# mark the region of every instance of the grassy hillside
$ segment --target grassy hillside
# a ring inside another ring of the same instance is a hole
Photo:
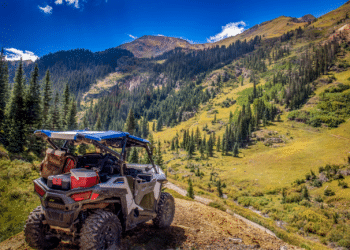
[[[221,93],[202,107],[194,117],[171,128],[166,128],[154,134],[154,139],[162,141],[168,177],[186,189],[188,178],[192,179],[196,193],[210,197],[218,195],[218,179],[221,183],[220,187],[225,195],[220,200],[224,202],[234,201],[276,221],[277,225],[287,232],[292,232],[312,240],[331,246],[331,244],[350,248],[350,218],[347,208],[350,204],[350,163],[349,159],[350,135],[350,81],[347,46],[344,45],[330,71],[313,82],[314,91],[308,102],[295,111],[291,111],[277,104],[283,112],[278,121],[269,122],[253,133],[250,145],[239,150],[239,157],[233,157],[233,153],[223,156],[221,149],[214,148],[214,157],[202,156],[197,150],[190,160],[187,153],[184,149],[170,150],[171,140],[178,136],[181,143],[184,129],[196,132],[198,126],[202,135],[208,138],[214,131],[216,137],[223,137],[230,113],[236,117],[248,95],[252,92],[253,84],[245,77],[242,85],[235,81],[224,83]],[[273,72],[285,71],[289,61],[296,60],[297,55],[307,47],[311,41],[300,39],[288,44],[291,51],[290,55],[270,64],[266,72],[260,74],[260,86],[263,86],[263,94],[272,90],[264,85],[270,84]],[[341,122],[339,126],[332,124],[332,120]],[[232,65],[229,65],[222,70],[228,72]],[[232,104],[223,105],[226,101]]]
[[[305,22],[294,22],[292,17],[281,16],[277,18],[257,25],[256,25],[240,34],[235,36],[224,39],[218,42],[214,43],[214,45],[223,45],[227,46],[234,42],[238,40],[242,40],[246,39],[248,40],[252,39],[256,36],[260,36],[264,39],[278,37],[285,33],[289,31],[294,30],[300,27],[304,28],[303,27],[309,23]]]
[[[22,231],[28,215],[34,208],[40,204],[38,197],[34,193],[32,181],[40,176],[36,166],[38,162],[31,163],[20,160],[12,160],[8,159],[6,151],[2,148],[0,148],[0,152],[4,157],[0,158],[0,237],[0,242],[17,233]]]

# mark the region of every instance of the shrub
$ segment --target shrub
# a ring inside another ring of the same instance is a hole
[[[324,190],[324,195],[327,196],[334,196],[335,194],[335,192],[330,189],[326,188],[328,189]]]
[[[341,186],[343,189],[348,188],[348,184],[346,182],[342,181],[339,180],[338,182],[338,186]]]
[[[226,210],[223,205],[216,202],[210,202],[209,205],[210,206],[214,208],[221,209],[219,210],[225,211],[226,211]]]
[[[312,186],[317,187],[322,187],[322,182],[320,180],[316,179],[311,183]]]
[[[304,179],[297,179],[294,183],[298,185],[300,185],[306,182],[305,181]]]
[[[257,197],[264,196],[264,194],[262,192],[258,191],[252,194],[254,195],[252,196]]]
[[[297,193],[291,193],[291,194],[286,196],[285,198],[285,202],[288,203],[300,202],[302,199],[301,195]]]
[[[317,196],[316,198],[315,196],[315,201],[318,202],[323,202],[323,200],[321,196]]]
[[[337,244],[342,247],[350,248],[350,239],[342,239],[338,241]]]

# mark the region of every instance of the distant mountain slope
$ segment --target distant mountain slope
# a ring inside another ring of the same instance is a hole
[[[318,18],[317,19],[313,24],[314,27],[321,28],[333,28],[333,26],[337,25],[343,22],[347,19],[349,19],[350,13],[350,1],[348,1],[348,2],[336,9],[332,11],[331,11],[324,15]]]
[[[54,91],[60,91],[67,82],[71,90],[76,96],[77,94],[87,92],[91,84],[113,72],[115,72],[118,67],[122,67],[128,60],[132,60],[133,54],[129,51],[119,48],[112,48],[99,52],[94,52],[84,49],[77,49],[65,51],[59,51],[54,53],[50,53],[39,58],[35,63],[38,64],[39,70],[39,77],[42,78],[45,76],[45,72],[49,70]],[[9,61],[9,79],[11,83],[13,81],[19,61]],[[24,72],[28,80],[30,77],[30,73],[33,69],[35,64],[31,61],[24,61],[23,64]],[[123,63],[119,60],[123,57]]]
[[[240,34],[232,37],[227,38],[212,44],[213,45],[225,45],[227,46],[238,40],[243,40],[245,39],[250,40],[256,36],[260,36],[264,39],[269,38],[278,37],[289,31],[294,30],[300,27],[304,27],[308,22],[304,20],[310,19],[311,15],[307,15],[309,18],[303,17],[299,19],[290,17],[282,16],[272,20],[261,23],[254,26]]]
[[[129,43],[123,44],[117,47],[119,48],[127,50],[133,53],[135,57],[142,58],[146,58],[155,57],[174,49],[178,47],[190,49],[202,49],[206,47],[206,45],[191,45],[188,41],[178,38],[162,36],[157,36],[145,35]]]

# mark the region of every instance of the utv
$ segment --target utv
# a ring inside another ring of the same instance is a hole
[[[26,222],[25,229],[25,239],[30,246],[36,249],[46,249],[55,248],[61,240],[75,244],[79,244],[80,248],[85,250],[106,249],[118,249],[122,232],[132,229],[137,225],[148,221],[152,219],[155,226],[159,228],[169,227],[173,220],[175,211],[174,199],[169,193],[161,192],[163,184],[167,182],[166,176],[159,166],[153,164],[151,148],[148,141],[131,135],[125,132],[109,131],[102,132],[96,131],[74,131],[60,132],[45,130],[35,131],[35,135],[44,138],[52,148],[47,149],[45,158],[40,166],[41,178],[34,180],[34,189],[42,204],[31,212]],[[125,163],[127,149],[131,147],[142,147],[146,149],[151,163],[146,165]],[[98,152],[77,156],[72,155],[69,149],[71,145],[79,145],[81,144],[93,144]]]

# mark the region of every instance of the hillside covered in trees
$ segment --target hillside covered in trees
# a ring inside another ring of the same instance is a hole
[[[335,11],[318,18],[289,25],[290,18],[279,18],[246,32],[251,39],[237,40],[227,45],[195,49],[178,47],[155,57],[145,58],[135,58],[131,52],[118,48],[96,53],[86,50],[62,51],[44,56],[32,65],[26,66],[21,62],[10,64],[2,59],[0,66],[0,141],[9,156],[21,155],[27,161],[39,160],[45,145],[31,135],[35,129],[69,130],[88,128],[92,130],[123,130],[140,137],[148,138],[152,144],[156,163],[163,168],[172,182],[191,191],[189,195],[199,194],[215,200],[214,206],[220,208],[227,206],[276,232],[280,238],[306,249],[323,249],[339,247],[350,249],[350,220],[348,208],[349,202],[350,161],[347,155],[349,145],[350,91],[350,4],[346,3]],[[276,24],[281,20],[279,36],[249,36],[271,28],[271,23]],[[129,161],[136,163],[148,163],[143,151],[136,149],[128,153]],[[86,148],[78,147],[76,152],[85,152]],[[237,204],[254,212],[238,209]],[[307,244],[300,239],[311,240]]]

